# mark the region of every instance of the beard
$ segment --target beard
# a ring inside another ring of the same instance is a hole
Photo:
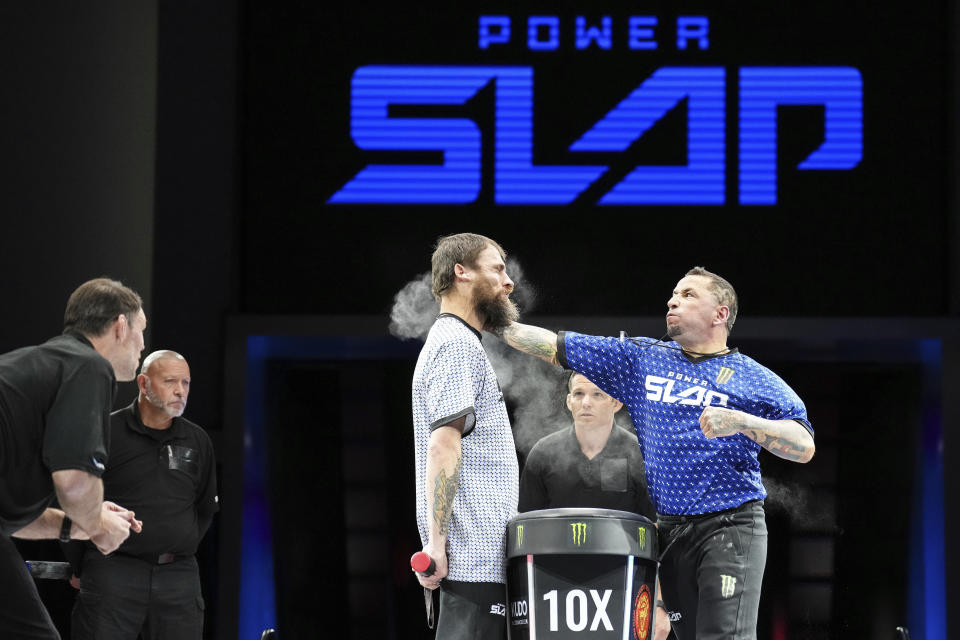
[[[670,338],[674,338],[682,334],[683,332],[682,328],[678,325],[667,325],[667,334]]]
[[[147,401],[156,408],[162,411],[172,418],[179,417],[183,414],[185,407],[181,408],[176,408],[166,405],[161,397],[148,387],[144,395]]]
[[[515,304],[507,296],[497,293],[493,287],[482,288],[478,286],[474,289],[473,296],[474,307],[479,317],[483,319],[483,330],[493,333],[503,329],[519,318],[519,312]]]

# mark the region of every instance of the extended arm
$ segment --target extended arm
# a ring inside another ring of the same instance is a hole
[[[428,517],[429,539],[423,550],[434,559],[436,566],[435,574],[427,577],[418,574],[419,581],[424,587],[435,589],[448,572],[446,546],[448,530],[454,502],[459,486],[459,478],[462,461],[461,454],[461,435],[465,419],[460,418],[453,423],[437,428],[431,433],[428,444],[426,467],[426,489]]]
[[[741,433],[753,440],[772,453],[787,460],[804,463],[812,459],[815,449],[813,437],[807,429],[794,420],[769,420],[735,410],[712,406],[705,408],[700,417],[701,430],[707,438],[721,437]]]
[[[500,336],[508,345],[520,351],[540,358],[551,364],[558,365],[557,354],[557,334],[546,329],[529,325],[513,322],[503,330]]]

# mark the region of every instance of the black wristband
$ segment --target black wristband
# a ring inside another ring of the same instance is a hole
[[[655,606],[664,609],[664,611],[668,611],[666,607],[664,602],[661,600],[657,600]]]
[[[63,522],[60,530],[59,541],[65,543],[70,541],[71,539],[70,535],[72,523],[71,519],[65,514],[64,515]]]

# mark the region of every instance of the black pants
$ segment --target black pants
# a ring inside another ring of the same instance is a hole
[[[660,581],[663,601],[670,613],[672,629],[679,640],[755,639],[761,587],[767,552],[767,532],[762,501],[749,502],[736,509],[706,516],[684,517],[658,515],[661,556]]]
[[[142,633],[143,640],[198,640],[202,639],[204,602],[201,596],[198,568],[195,558],[191,557],[160,565],[137,558],[116,554],[106,557],[89,549],[83,559],[80,590],[73,609],[71,624],[73,640],[134,640]]]
[[[4,536],[0,536],[0,638],[7,640],[60,640],[60,636],[40,598],[36,586],[12,540]]]
[[[506,585],[499,583],[475,583],[445,581],[441,583],[440,605],[439,616],[436,629],[436,640],[505,640],[507,636],[506,595]]]

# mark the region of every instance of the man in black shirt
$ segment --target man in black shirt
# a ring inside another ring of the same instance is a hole
[[[139,397],[128,407],[111,414],[110,466],[104,474],[105,495],[134,509],[147,525],[141,535],[126,540],[112,556],[104,557],[89,544],[83,555],[80,577],[81,589],[75,604],[72,621],[73,640],[125,639],[166,640],[201,639],[203,627],[203,602],[195,553],[218,508],[213,447],[210,438],[200,427],[181,417],[186,405],[190,386],[190,370],[184,357],[172,351],[158,351],[146,356],[138,379]]]
[[[520,483],[519,511],[564,507],[584,507],[614,509],[637,513],[656,522],[656,514],[647,492],[644,465],[636,437],[631,433],[615,425],[614,416],[623,404],[605,393],[583,375],[574,372],[568,379],[566,402],[574,421],[573,425],[540,439],[528,453]]]
[[[0,638],[60,638],[10,537],[69,539],[73,537],[87,539],[103,554],[112,553],[129,536],[130,530],[141,531],[133,512],[103,500],[102,476],[107,462],[107,427],[117,380],[132,380],[144,345],[143,332],[147,323],[138,294],[118,282],[102,278],[86,282],[71,294],[65,313],[63,334],[44,343],[0,355],[0,557]],[[61,510],[48,507],[56,496]]]
[[[580,507],[613,509],[636,513],[656,522],[657,515],[647,490],[644,463],[636,436],[631,432],[616,426],[614,417],[623,404],[605,393],[584,375],[572,371],[568,378],[566,404],[573,418],[574,425],[543,437],[533,447],[527,457],[521,477],[518,510],[522,512],[546,508]],[[655,639],[665,639],[670,631],[669,621],[658,606],[655,619]]]

